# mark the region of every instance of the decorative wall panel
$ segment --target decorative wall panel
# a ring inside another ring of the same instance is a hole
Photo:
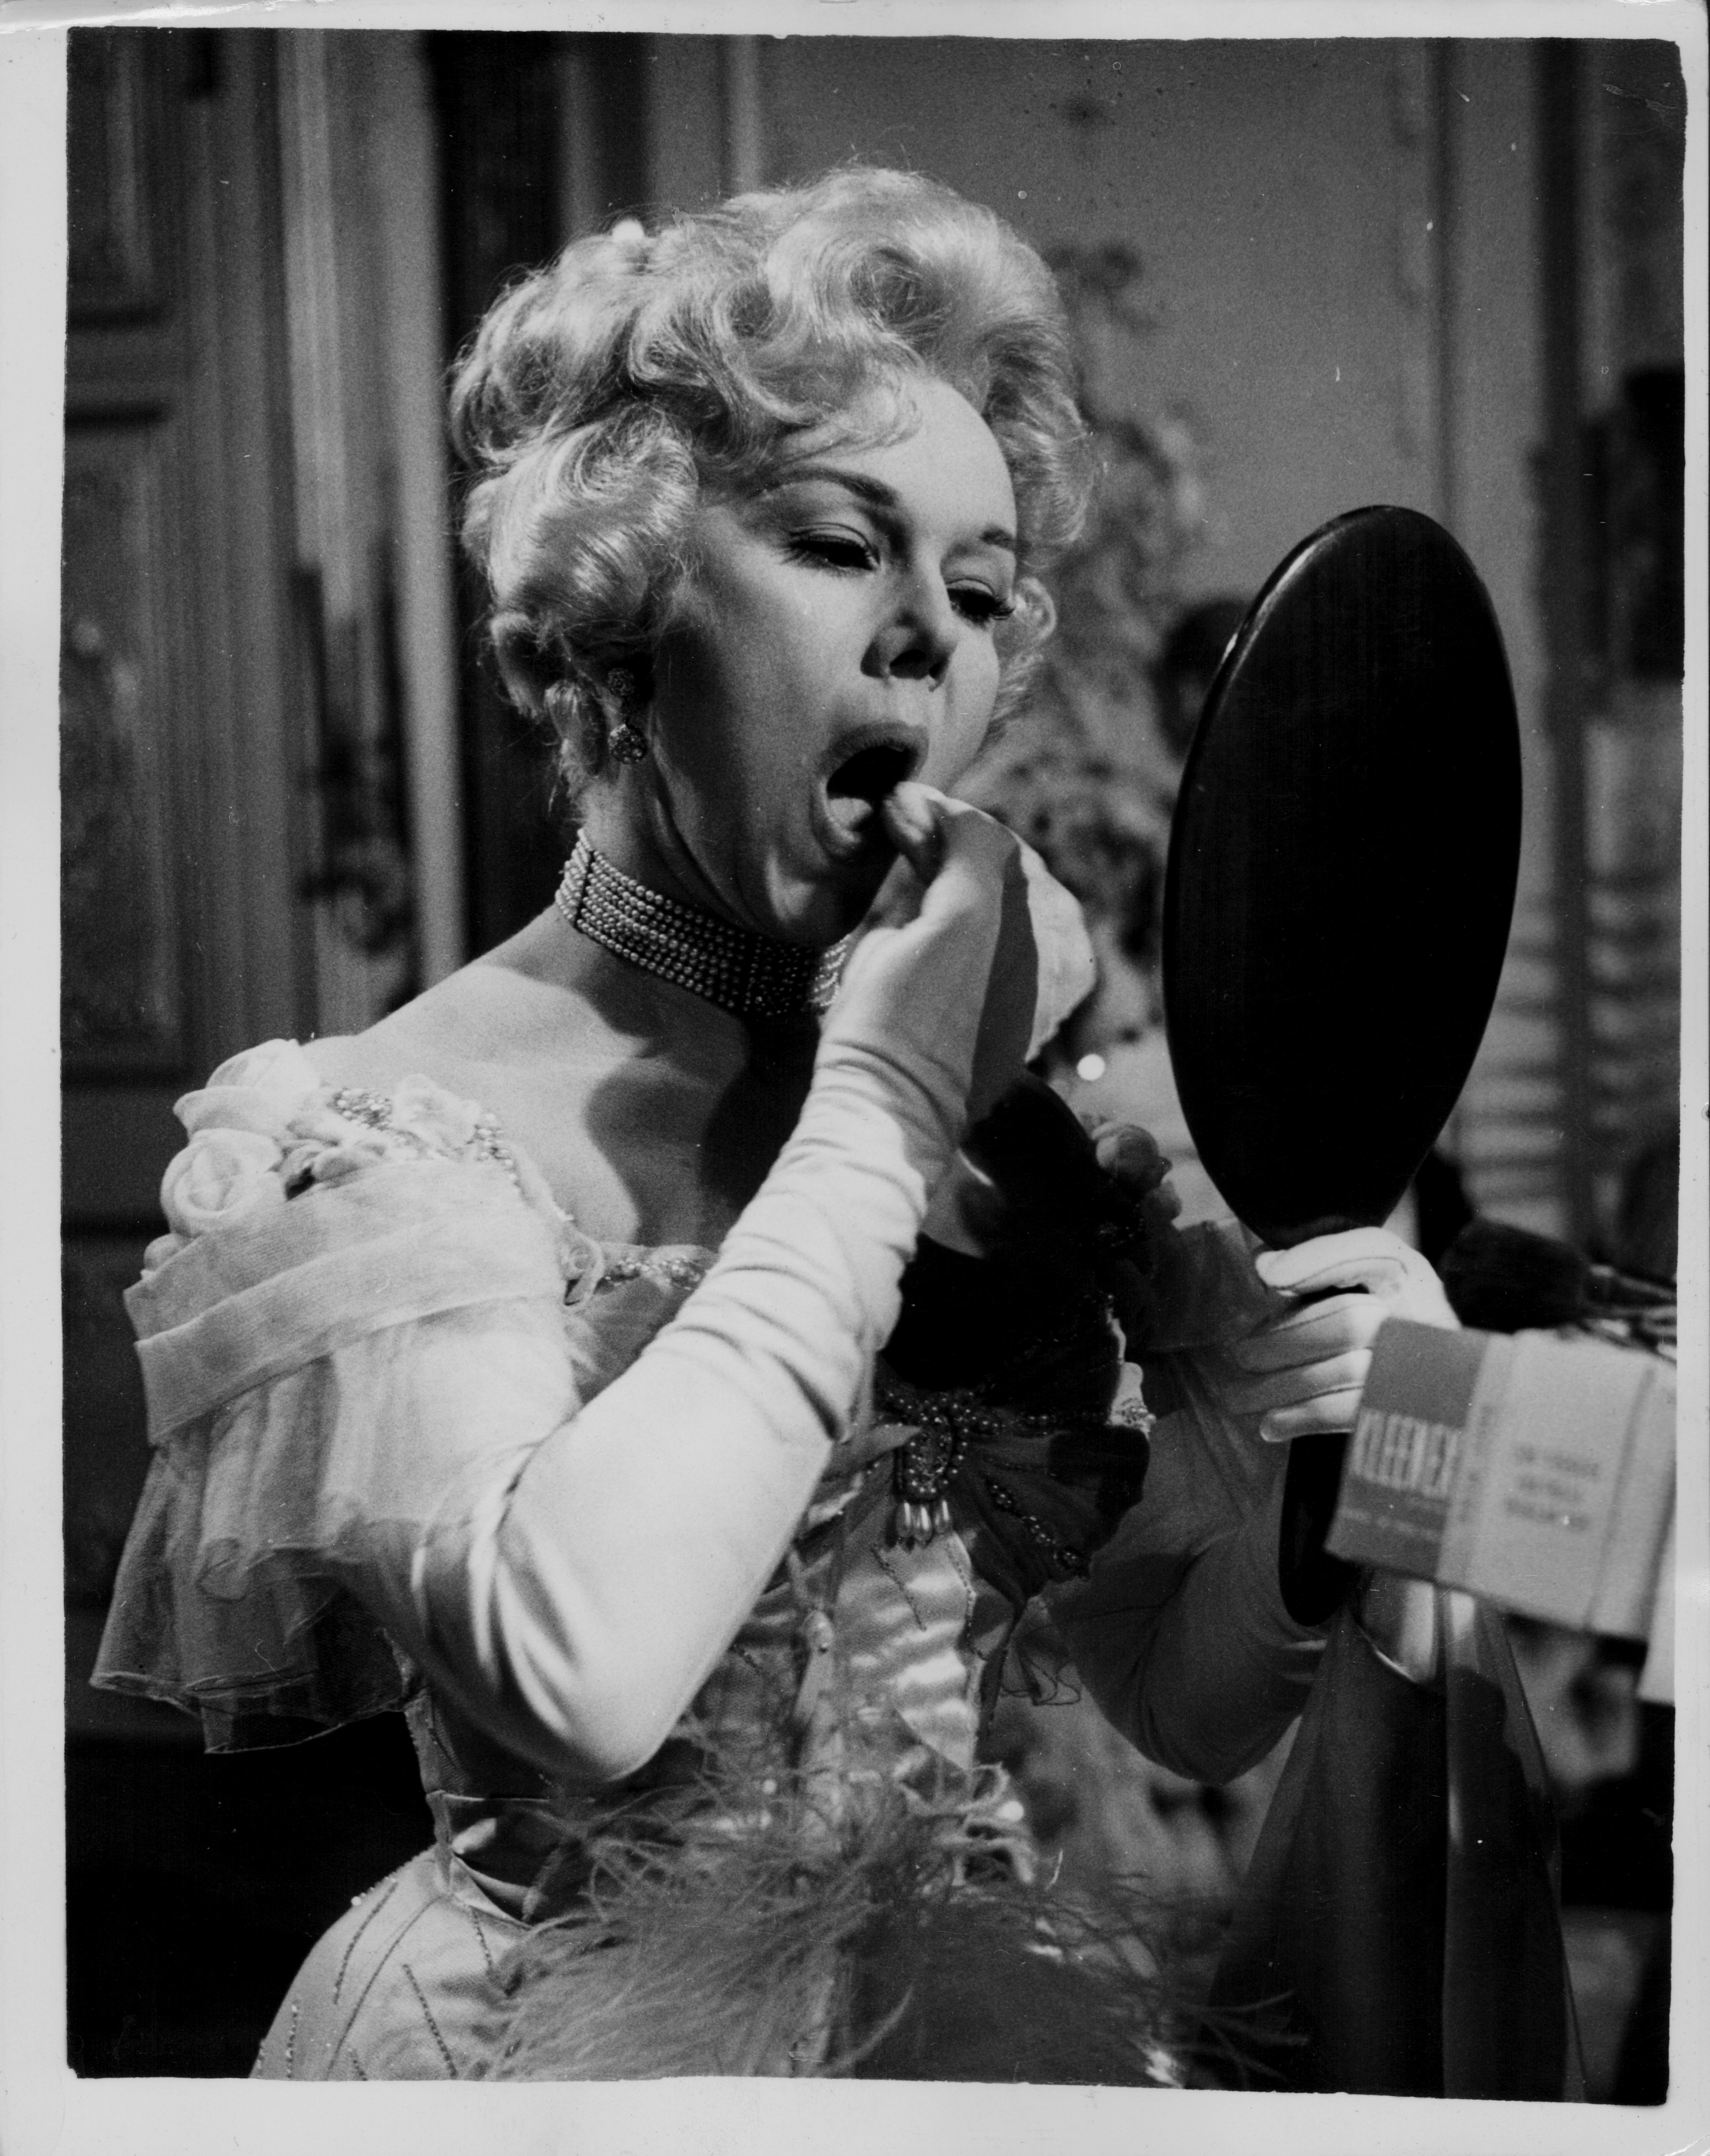
[[[184,1057],[185,1024],[169,840],[167,724],[173,641],[163,495],[170,430],[160,421],[73,426],[67,438],[61,665],[62,881],[62,1024],[64,1055],[74,1071],[135,1077],[171,1071]]]

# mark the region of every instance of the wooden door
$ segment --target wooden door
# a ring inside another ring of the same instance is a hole
[[[304,906],[298,664],[290,619],[291,512],[277,246],[277,155],[267,38],[136,30],[75,32],[70,39],[69,125],[70,187],[62,639],[62,910],[68,1533],[73,1726],[108,1726],[122,1708],[96,1702],[79,1682],[146,1460],[128,1329],[119,1299],[159,1223],[158,1182],[181,1138],[172,1102],[241,1045],[309,1029],[315,1015]]]
[[[304,354],[302,286],[334,212],[355,194],[348,167],[313,175],[316,128],[335,101],[319,52],[293,51],[274,33],[74,30],[69,42],[70,230],[62,627],[64,1176],[68,1926],[71,2063],[80,2073],[241,2073],[306,1946],[349,1897],[429,1838],[406,1736],[393,1719],[282,1753],[204,1759],[198,1725],[172,1709],[93,1691],[87,1683],[121,1545],[148,1462],[140,1384],[122,1296],[157,1232],[161,1173],[182,1139],[171,1104],[242,1046],[372,1019],[417,971],[415,878],[398,794],[375,784],[389,726],[395,764],[424,765],[435,703],[449,726],[449,581],[432,517],[393,553],[398,467],[436,498],[432,457],[400,454],[396,421],[438,394],[432,343],[408,382],[380,364],[366,430],[326,394],[329,346]],[[330,493],[305,501],[304,463],[339,450],[324,428],[335,421],[359,453],[332,481],[362,499],[366,522]],[[366,311],[379,341],[403,317],[343,287],[339,331]],[[383,88],[393,50],[340,53]],[[448,797],[419,786],[445,864]],[[390,261],[429,259],[426,220],[395,245]]]

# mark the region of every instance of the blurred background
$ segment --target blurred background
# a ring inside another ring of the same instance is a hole
[[[1148,1120],[1181,1152],[1191,1206],[1214,1209],[1174,1116],[1156,996],[1156,916],[1170,806],[1201,698],[1243,608],[1285,552],[1327,516],[1375,501],[1416,506],[1453,530],[1485,577],[1506,635],[1523,732],[1528,807],[1520,899],[1496,1018],[1409,1224],[1427,1249],[1476,1210],[1666,1279],[1675,1270],[1682,631],[1682,80],[1673,45],[1652,42],[1122,42],[137,28],[73,31],[63,655],[66,1541],[72,2064],[82,2073],[242,2073],[297,1959],[348,1898],[429,1838],[403,1729],[376,1722],[293,1750],[205,1761],[189,1722],[85,1684],[147,1452],[122,1295],[152,1234],[175,1098],[232,1051],[268,1037],[357,1029],[547,904],[564,855],[542,749],[505,706],[479,649],[479,597],[457,563],[441,390],[446,364],[506,278],[585,230],[856,159],[921,167],[998,209],[1054,260],[1070,300],[1109,478],[1101,511],[1058,580],[1062,629],[1034,710],[987,759],[980,794],[1038,841],[1088,906],[1104,973],[1056,1073],[1076,1102]],[[1535,1629],[1517,1640],[1565,1815],[1570,1943],[1598,2094],[1660,2095],[1669,1878],[1669,1724],[1618,1652]],[[1121,1757],[1082,1707],[1014,1707],[996,1736],[1071,1883],[1143,1871],[1214,1925],[1240,1876],[1277,1768],[1211,1793]]]

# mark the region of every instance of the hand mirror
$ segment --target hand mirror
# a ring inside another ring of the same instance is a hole
[[[1406,509],[1373,506],[1334,519],[1290,553],[1255,600],[1214,677],[1187,760],[1172,829],[1162,932],[1167,1037],[1183,1110],[1208,1173],[1237,1216],[1272,1246],[1387,1219],[1455,1106],[1481,1039],[1503,962],[1517,870],[1522,786],[1514,701],[1499,629],[1483,585],[1459,545],[1429,517]],[[1340,1443],[1319,1440],[1292,1448],[1291,1496],[1312,1456],[1333,1507]]]

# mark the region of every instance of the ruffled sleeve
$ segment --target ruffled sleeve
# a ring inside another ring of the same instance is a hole
[[[412,1679],[391,1644],[375,1587],[424,1533],[444,1490],[484,1463],[526,1453],[575,1409],[580,1392],[562,1322],[562,1224],[541,1195],[526,1196],[516,1167],[475,1111],[432,1089],[417,1089],[384,1130],[331,1110],[311,1065],[291,1044],[272,1044],[223,1067],[208,1087],[179,1105],[192,1139],[168,1170],[162,1198],[172,1232],[151,1247],[148,1270],[128,1297],[142,1364],[154,1459],[124,1558],[95,1680],[107,1688],[143,1693],[198,1712],[213,1749],[279,1741],[402,1702]]]

